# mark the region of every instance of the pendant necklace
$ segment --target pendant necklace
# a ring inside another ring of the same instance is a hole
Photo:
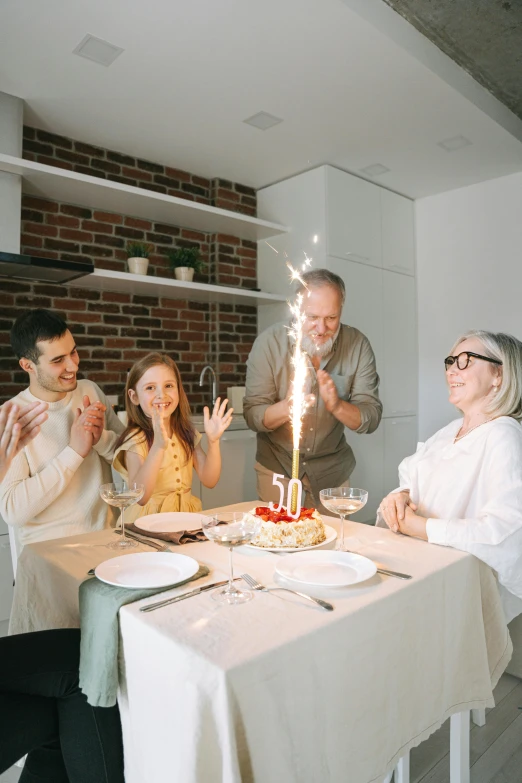
[[[476,425],[463,434],[461,435],[457,435],[454,439],[454,443],[455,443],[465,437],[473,431],[479,427],[493,420],[496,417],[493,417],[489,419]]]

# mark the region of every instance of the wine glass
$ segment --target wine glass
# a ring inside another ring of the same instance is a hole
[[[202,524],[203,531],[208,539],[220,545],[228,548],[230,553],[229,562],[229,582],[225,587],[212,591],[212,598],[220,603],[231,604],[241,604],[251,600],[253,596],[250,591],[240,590],[235,586],[233,579],[233,551],[234,547],[247,543],[253,539],[259,534],[261,526],[261,520],[248,513],[237,512],[221,512],[211,516],[203,517]]]
[[[326,509],[334,514],[339,515],[341,519],[340,531],[340,535],[337,540],[335,549],[339,551],[345,551],[344,538],[344,525],[345,517],[355,513],[365,506],[368,498],[368,491],[359,488],[345,487],[332,488],[324,489],[320,491],[320,500],[322,504]]]
[[[144,484],[121,482],[123,483],[109,483],[101,485],[99,490],[101,498],[110,505],[120,508],[121,537],[117,540],[107,545],[108,548],[122,550],[138,546],[138,542],[126,537],[124,523],[124,509],[138,502],[142,497],[144,493]]]

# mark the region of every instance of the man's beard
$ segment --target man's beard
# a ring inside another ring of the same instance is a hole
[[[322,358],[332,352],[334,344],[338,334],[338,330],[330,336],[327,340],[320,344],[318,344],[308,335],[303,335],[301,341],[302,350],[312,357],[315,356]]]
[[[44,390],[55,393],[65,393],[64,386],[61,385],[59,378],[46,373],[36,366],[36,378],[39,385]],[[74,388],[69,388],[68,391],[72,391],[77,388],[77,377],[76,375]]]

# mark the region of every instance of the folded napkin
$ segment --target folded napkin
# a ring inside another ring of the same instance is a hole
[[[119,635],[119,610],[122,606],[169,589],[164,587],[155,589],[140,589],[132,590],[108,585],[94,577],[85,581],[80,585],[79,592],[81,636],[80,659],[80,688],[87,697],[88,703],[93,706],[110,707],[116,704],[118,684]],[[175,584],[176,587],[208,575],[209,567],[200,564],[199,570],[190,578]]]
[[[177,545],[208,540],[201,528],[193,530],[184,530],[172,532],[147,531],[142,529],[134,523],[126,525],[126,529],[137,534],[152,538],[156,538]]]

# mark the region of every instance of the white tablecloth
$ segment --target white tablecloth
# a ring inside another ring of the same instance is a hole
[[[241,606],[220,606],[206,593],[152,613],[139,613],[139,606],[155,599],[125,606],[120,612],[123,666],[120,698],[126,759],[126,783],[326,783],[370,783],[380,780],[400,756],[434,732],[449,715],[468,709],[493,705],[492,690],[510,658],[511,645],[492,571],[470,555],[351,522],[346,526],[356,548],[392,569],[411,573],[415,579],[404,581],[378,575],[363,584],[336,590],[316,590],[311,592],[332,601],[336,610],[328,613],[284,594],[256,594],[253,601]],[[25,547],[22,572],[34,574],[46,573],[46,581],[31,598],[38,604],[50,578],[60,585],[41,606],[56,619],[62,608],[64,626],[74,622],[72,586],[110,552],[92,544],[112,534],[105,532]],[[249,573],[265,584],[273,584],[278,555],[243,549],[235,553],[236,573]],[[212,567],[209,582],[226,576],[227,551],[207,542],[179,548]]]

